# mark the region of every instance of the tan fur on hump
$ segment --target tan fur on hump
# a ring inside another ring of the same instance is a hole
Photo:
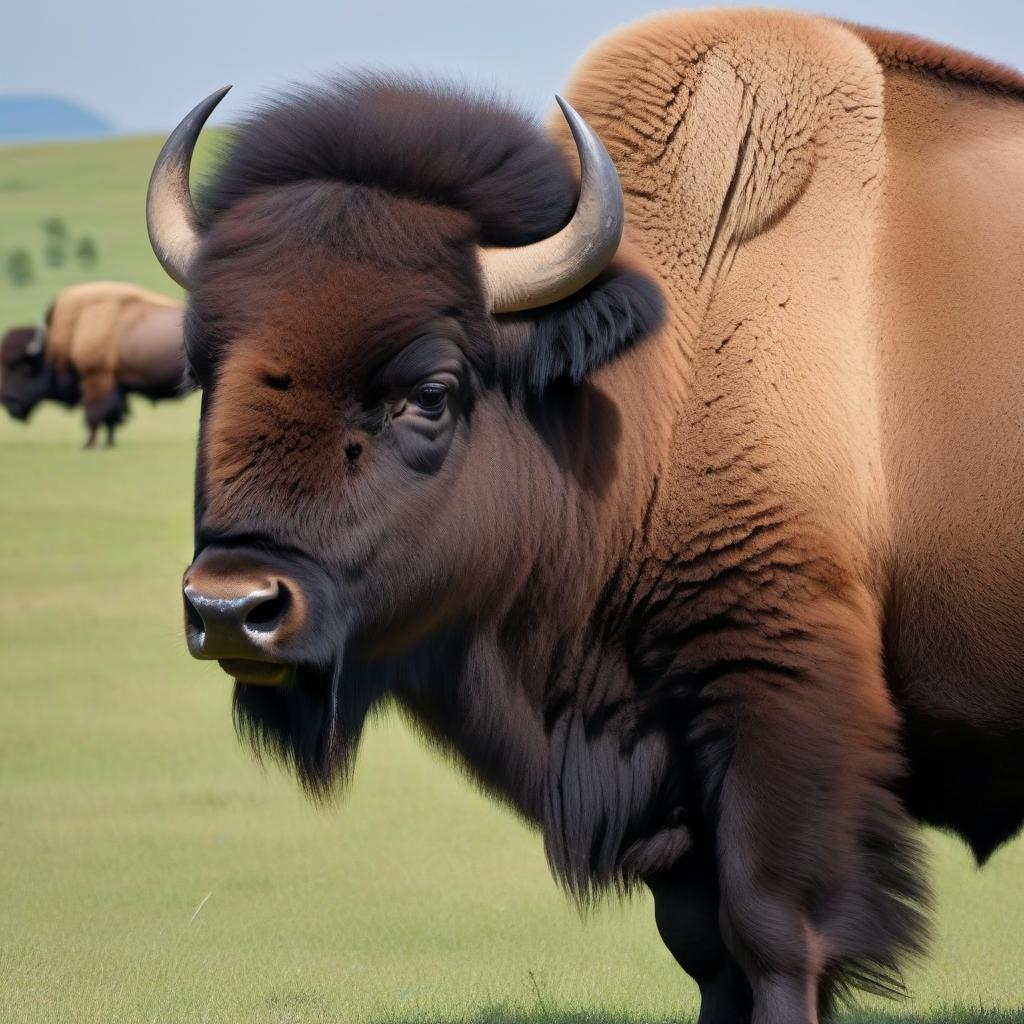
[[[823,131],[835,131],[837,96],[846,110],[880,105],[880,77],[866,47],[847,30],[828,20],[783,12],[710,10],[664,13],[614,32],[585,55],[572,75],[569,92],[585,109],[620,168],[635,240],[669,280],[692,295],[708,288],[732,245],[748,241],[777,222],[800,197],[819,158]]]
[[[677,545],[680,528],[699,533],[722,516],[721,506],[748,490],[787,496],[794,515],[814,517],[800,527],[800,537],[842,535],[848,572],[863,573],[884,502],[882,483],[866,440],[877,436],[872,390],[862,385],[871,372],[871,298],[868,284],[884,155],[881,137],[883,74],[867,45],[848,29],[827,19],[767,11],[712,11],[663,14],[615,33],[586,55],[573,76],[568,96],[601,134],[618,166],[626,195],[629,236],[682,311],[690,390],[677,414],[672,450],[663,474],[663,535]],[[729,464],[727,477],[707,470]]]
[[[54,304],[47,333],[47,359],[59,369],[64,370],[73,365],[84,377],[93,374],[111,375],[116,367],[118,351],[118,339],[154,307],[180,308],[181,304],[175,300],[133,285],[116,282],[93,282],[66,287],[58,295]]]

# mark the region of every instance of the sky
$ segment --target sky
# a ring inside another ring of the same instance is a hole
[[[21,0],[4,6],[0,93],[67,95],[108,118],[123,132],[167,131],[201,98],[223,83],[236,86],[226,107],[228,118],[287,84],[313,80],[323,74],[354,67],[438,73],[473,84],[498,88],[537,112],[544,111],[586,47],[614,28],[664,7],[652,0],[492,0],[488,2],[389,0],[289,0],[219,3],[214,0],[175,0],[161,4],[146,0],[100,0],[90,5],[77,0]],[[1024,3],[985,1],[947,3],[924,0],[819,0],[809,3],[797,1],[766,5],[809,10],[926,36],[1019,67],[1024,65]]]

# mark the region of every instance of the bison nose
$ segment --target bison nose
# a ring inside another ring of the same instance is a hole
[[[226,588],[208,589],[189,581],[184,588],[187,639],[190,652],[197,658],[216,659],[265,655],[275,646],[295,606],[289,587],[281,579],[271,578],[261,582],[238,581],[232,592],[225,592]]]
[[[183,583],[186,640],[190,653],[198,659],[218,660],[225,671],[241,681],[274,684],[287,681],[304,633],[306,599],[299,585],[287,574],[260,559],[232,550],[206,548],[186,573]]]

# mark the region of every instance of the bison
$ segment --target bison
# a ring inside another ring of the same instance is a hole
[[[40,400],[51,399],[70,407],[83,404],[88,434],[85,448],[93,448],[100,426],[106,426],[108,446],[113,444],[115,430],[128,412],[127,395],[135,392],[155,401],[183,394],[185,363],[182,341],[182,304],[164,296],[127,284],[112,282],[95,282],[63,288],[48,312],[44,326],[12,328],[0,344],[0,401],[14,419],[27,420]]]
[[[187,185],[192,146],[223,90],[199,105],[170,136],[154,170],[147,209],[152,244],[167,272],[190,291],[185,348],[203,399],[197,461],[194,560],[183,577],[187,647],[233,676],[236,725],[257,750],[281,757],[313,794],[329,794],[349,776],[367,712],[391,701],[489,790],[539,827],[554,875],[581,905],[610,890],[649,886],[661,937],[701,990],[700,1024],[812,1024],[849,988],[898,992],[902,957],[923,950],[928,894],[914,822],[929,822],[962,835],[981,862],[1019,830],[1024,814],[1024,449],[1020,169],[1024,160],[1024,78],[956,51],[813,16],[719,11],[668,14],[616,33],[583,59],[560,106],[571,131],[542,132],[504,103],[400,78],[354,76],[273,100],[239,126],[196,212]]]

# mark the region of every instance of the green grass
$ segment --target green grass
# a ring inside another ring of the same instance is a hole
[[[197,410],[196,400],[154,409],[139,402],[116,450],[82,454],[79,415],[49,408],[28,426],[0,423],[0,1022],[372,1022],[376,1024],[618,1024],[693,1020],[696,993],[658,941],[648,899],[604,906],[583,923],[554,887],[536,835],[476,792],[392,720],[379,722],[369,733],[349,800],[327,812],[311,807],[275,768],[260,769],[233,738],[228,677],[188,659],[180,637],[178,577],[190,554],[191,460]],[[960,844],[930,835],[938,895],[937,935],[933,956],[908,974],[914,1000],[897,1007],[873,1003],[847,1022],[1024,1021],[1024,842],[1004,849],[980,875]],[[81,211],[95,211],[92,230],[109,259],[101,273],[165,287],[146,248],[140,201],[154,141],[0,151],[1,180],[31,180],[33,192],[0,192],[4,239],[52,212],[78,224]],[[0,311],[8,322],[45,298],[0,287]]]

